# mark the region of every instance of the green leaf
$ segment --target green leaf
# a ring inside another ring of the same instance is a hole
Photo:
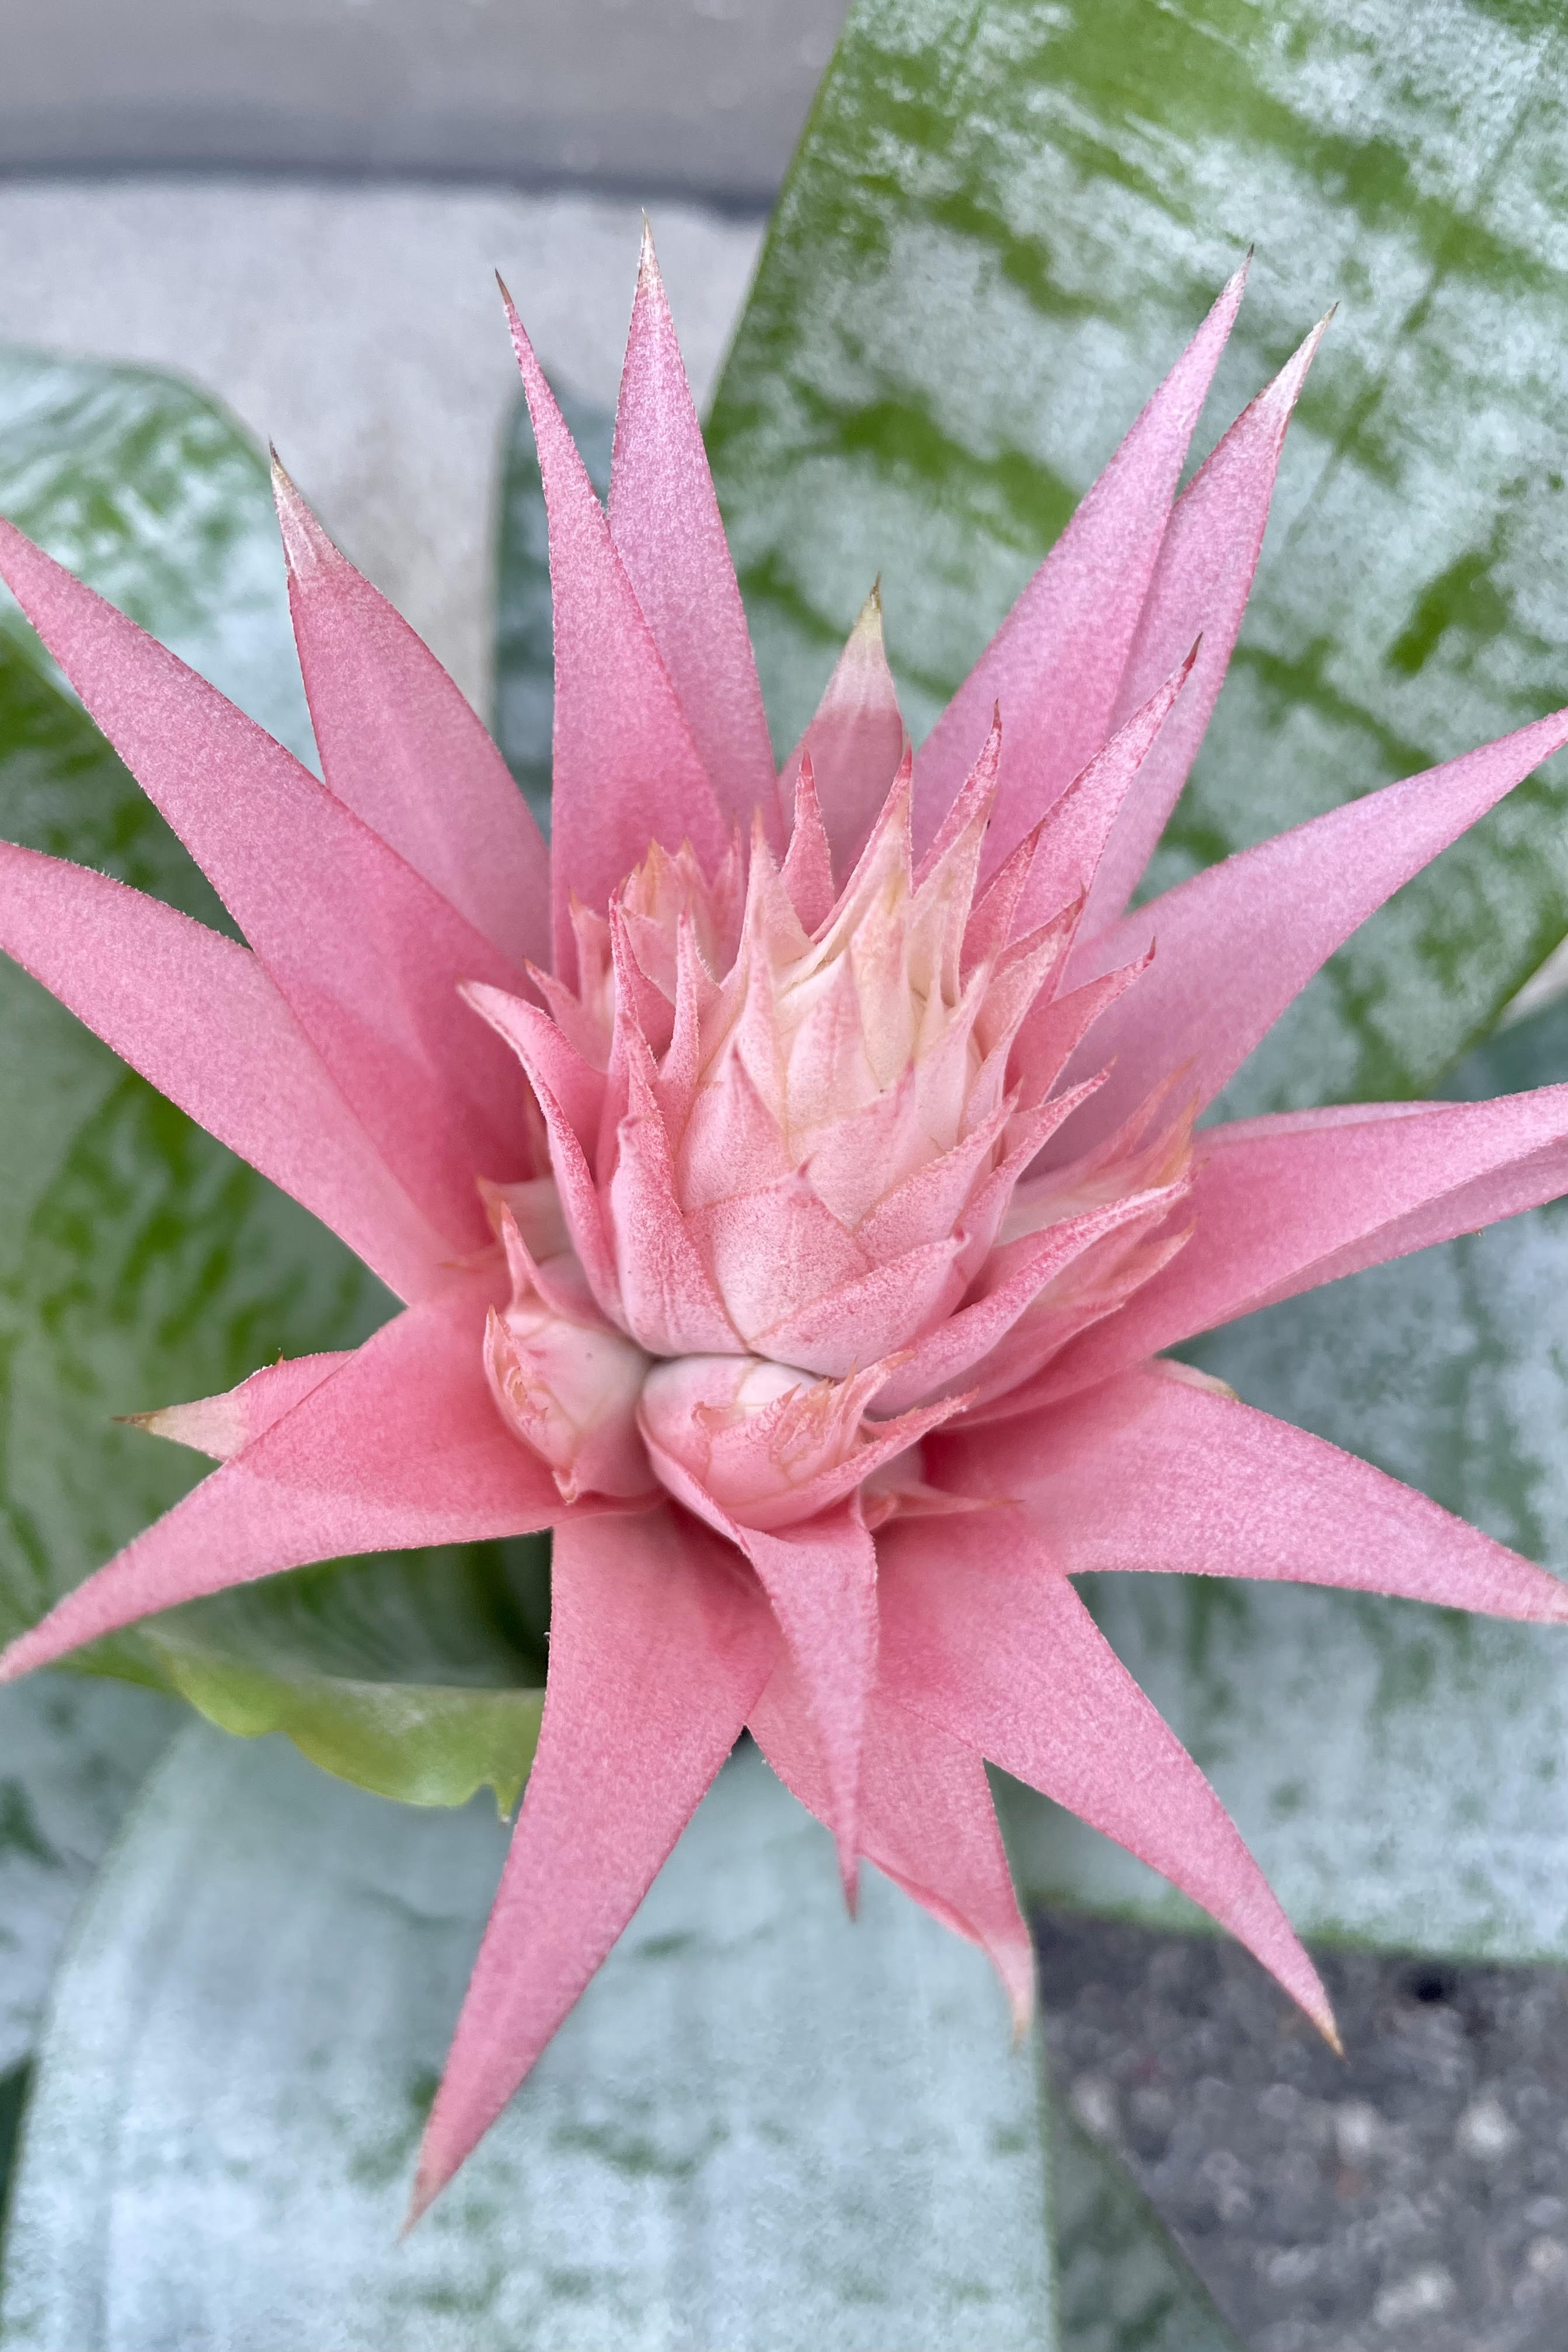
[[[1469,0],[860,0],[815,105],[714,406],[709,439],[779,744],[795,740],[872,577],[881,573],[890,652],[918,733],[959,681],[1246,247],[1258,243],[1251,289],[1199,440],[1210,441],[1334,299],[1342,303],[1288,444],[1273,530],[1235,667],[1194,779],[1152,870],[1161,884],[1389,779],[1458,752],[1568,701],[1568,417],[1560,385],[1568,320],[1568,187],[1560,170],[1567,31],[1549,7]],[[1568,782],[1559,761],[1448,854],[1346,949],[1258,1053],[1232,1095],[1237,1109],[1421,1091],[1479,1034],[1568,928]]]
[[[203,1468],[196,1456],[116,1423],[114,1416],[226,1389],[275,1357],[356,1344],[391,1312],[391,1298],[340,1242],[144,1085],[22,972],[0,961],[0,1634],[16,1632],[186,1491]],[[323,1762],[370,1787],[423,1802],[459,1802],[486,1780],[510,1806],[532,1753],[547,1603],[541,1547],[526,1543],[384,1558],[282,1578],[99,1646],[84,1663],[177,1690],[232,1729],[286,1728]],[[0,353],[0,501],[114,594],[256,706],[298,694],[264,467],[220,411],[184,387],[137,373],[57,366]],[[210,887],[121,764],[19,636],[0,627],[0,834],[100,868],[219,928],[233,929]],[[74,471],[50,440],[74,432],[85,451]],[[284,632],[270,654],[261,579]],[[195,574],[184,599],[163,592],[186,560]]]
[[[460,1805],[488,1784],[502,1814],[512,1811],[532,1761],[542,1706],[549,1601],[548,1537],[335,1561],[215,1597],[165,1615],[139,1636],[163,1678],[224,1729],[248,1737],[281,1729],[312,1762],[379,1795],[426,1806]]]
[[[746,1748],[729,1764],[641,1909],[523,2089],[458,2179],[405,2245],[395,2240],[417,2141],[502,1854],[502,1835],[483,1807],[433,1819],[323,1781],[284,1748],[245,1748],[195,1728],[167,1760],[91,1896],[56,1989],[15,2179],[0,2317],[0,2344],[13,2347],[104,2342],[143,2343],[242,2343],[252,2352],[417,2343],[434,2352],[698,2346],[876,2352],[901,2344],[993,2352],[1050,2344],[1043,2118],[1035,2052],[1012,2048],[1003,2000],[982,1957],[869,1872],[858,1923],[846,1921],[829,1843]]]
[[[1242,2352],[1239,2343],[1148,2200],[1115,2156],[1096,2143],[1060,2103],[1054,2103],[1051,2120],[1051,2198],[1056,2262],[1056,2294],[1061,2352]]]
[[[222,405],[193,385],[149,370],[0,346],[0,511],[196,669],[304,759],[312,757],[312,739],[293,646],[278,534],[264,457]],[[57,675],[7,595],[0,589],[0,625],[51,676]]]
[[[503,448],[498,542],[498,593],[495,648],[495,732],[497,740],[547,837],[549,834],[552,761],[553,647],[547,526],[541,474],[526,404],[520,396],[513,409]],[[608,495],[614,415],[554,385],[561,409],[601,499]]]
[[[0,2215],[5,2212],[16,2143],[22,2112],[31,2081],[30,2068],[25,2062],[0,2077]]]
[[[1300,1932],[1311,1936],[1500,1960],[1568,1958],[1568,1646],[1560,1629],[1510,1624],[1363,1595],[1252,1583],[1132,1575],[1085,1580],[1104,1631],[1210,1774]],[[1183,1351],[1257,1404],[1360,1454],[1559,1572],[1568,1572],[1568,1332],[1562,1311],[1568,1269],[1568,1201],[1248,1317]],[[1016,1864],[1032,1893],[1156,1922],[1196,1924],[1182,1897],[1082,1826],[1009,1790],[1009,1818]],[[1503,1033],[1457,1075],[1454,1090],[1479,1094],[1568,1077],[1568,1003]]]

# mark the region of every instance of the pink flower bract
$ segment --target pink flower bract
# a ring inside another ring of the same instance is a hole
[[[1314,1970],[1215,1795],[1098,1633],[1069,1579],[1102,1568],[1304,1579],[1542,1621],[1568,1615],[1556,1580],[1366,1465],[1258,1412],[1157,1352],[1262,1304],[1536,1204],[1568,1186],[1568,1087],[1480,1104],[1354,1106],[1194,1129],[1194,1120],[1295,993],[1369,913],[1567,739],[1567,714],[1355,801],[1123,911],[1184,782],[1234,645],[1311,337],[1175,498],[1187,445],[1242,291],[1232,280],[917,756],[909,751],[870,601],[802,742],[775,777],[743,613],[651,247],[644,248],[605,513],[514,317],[549,509],[557,647],[552,856],[484,730],[431,656],[277,478],[293,614],[325,783],[6,524],[0,568],[90,712],[217,887],[249,944],[242,947],[102,877],[17,847],[0,847],[0,944],[157,1087],[334,1229],[406,1304],[358,1351],[263,1370],[232,1393],[147,1417],[222,1466],[5,1653],[7,1677],[196,1595],[338,1554],[555,1529],[549,1683],[536,1760],[420,2161],[418,2210],[492,2122],[609,1950],[743,1727],[835,1838],[847,1891],[863,1855],[992,1956],[1020,2021],[1033,2000],[1031,1956],[988,1794],[984,1759],[1054,1797],[1170,1877],[1240,1938],[1332,2036]]]

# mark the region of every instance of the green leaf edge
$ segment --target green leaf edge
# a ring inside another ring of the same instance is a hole
[[[526,1781],[536,1748],[544,1697],[543,1689],[489,1689],[413,1683],[387,1683],[304,1674],[289,1678],[169,1633],[149,1629],[142,1634],[165,1685],[221,1729],[248,1738],[281,1730],[307,1759],[332,1775],[383,1797],[431,1809],[461,1807],[484,1786],[492,1788],[500,1817],[510,1818]]]

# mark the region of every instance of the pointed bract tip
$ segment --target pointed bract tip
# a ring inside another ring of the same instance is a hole
[[[1244,298],[1252,254],[1251,247],[1226,279],[1212,302],[1203,327],[1199,331],[1200,341],[1217,330],[1222,342],[1226,340],[1233,328]]]
[[[656,283],[660,279],[650,221],[645,208],[641,215],[641,233],[639,253],[639,278],[650,278]]]
[[[858,1860],[851,1853],[847,1855],[841,1848],[839,1857],[840,1874],[847,1913],[852,1921],[858,1917]]]
[[[1330,312],[1316,323],[1276,375],[1259,393],[1247,414],[1273,411],[1276,429],[1281,439],[1300,395],[1308,373],[1333,313]]]
[[[29,1636],[25,1633],[18,1636],[0,1653],[0,1685],[19,1679],[29,1671],[26,1656]]]
[[[422,2160],[416,2174],[405,2213],[397,2233],[399,2242],[405,2242],[433,2202],[445,2184],[443,2180],[432,2179]]]
[[[879,576],[858,611],[846,644],[845,652],[863,658],[869,654],[885,662],[882,603]]]
[[[495,273],[497,286],[500,295],[510,332],[521,363],[525,350],[531,353],[531,347],[528,342],[518,309],[499,268]]]
[[[1324,2040],[1334,2054],[1342,2061],[1345,2055],[1344,2048],[1331,2011],[1326,2011],[1323,2017],[1312,2019]]]
[[[1255,249],[1250,244],[1241,259],[1225,282],[1214,307],[1233,318],[1242,300]]]
[[[271,451],[271,486],[287,562],[291,574],[298,575],[336,554],[335,544],[312,511],[272,446]]]

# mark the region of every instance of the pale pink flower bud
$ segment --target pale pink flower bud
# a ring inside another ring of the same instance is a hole
[[[640,1349],[603,1322],[594,1308],[575,1260],[567,1255],[534,1265],[509,1213],[503,1208],[500,1221],[513,1277],[513,1299],[504,1310],[489,1310],[485,1348],[486,1374],[502,1416],[518,1435],[550,1465],[563,1497],[571,1503],[586,1492],[625,1497],[654,1490],[655,1482],[637,1424],[637,1404],[648,1360]]]
[[[883,1423],[867,1422],[866,1409],[888,1377],[883,1367],[838,1381],[758,1358],[710,1355],[681,1358],[655,1364],[643,1385],[638,1418],[652,1464],[664,1484],[689,1507],[712,1518],[710,1504],[744,1527],[769,1531],[797,1524],[840,1500],[866,1477],[914,1445],[924,1432],[953,1409],[950,1404]]]

